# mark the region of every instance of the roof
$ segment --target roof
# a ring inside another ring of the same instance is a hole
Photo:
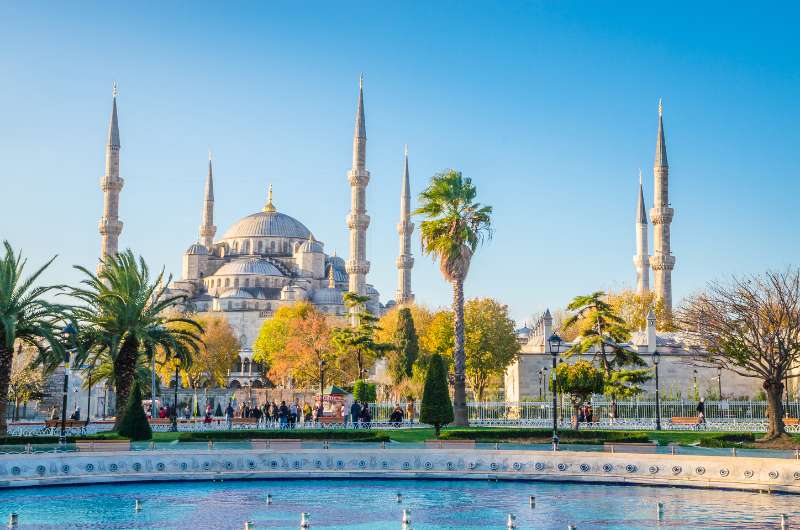
[[[247,258],[245,259],[235,259],[219,268],[212,276],[244,275],[278,276],[283,277],[283,273],[271,262],[262,258]]]
[[[328,287],[315,290],[312,296],[312,301],[314,304],[329,305],[339,305],[343,304],[343,296],[342,291],[336,289],[326,288]]]
[[[208,253],[207,249],[202,245],[198,243],[193,244],[187,249],[186,254],[191,255],[207,255]]]
[[[241,288],[232,288],[226,290],[219,295],[218,298],[223,298],[227,299],[231,298],[246,299],[252,299],[255,297],[246,290]]]
[[[223,236],[221,240],[245,237],[258,237],[273,236],[291,238],[307,239],[312,235],[309,229],[299,221],[292,217],[276,211],[261,211],[245,217],[234,224]]]
[[[311,253],[319,253],[323,252],[323,248],[321,243],[312,239],[308,239],[300,246],[299,250],[300,252]]]

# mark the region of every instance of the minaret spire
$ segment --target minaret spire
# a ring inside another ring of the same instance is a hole
[[[109,126],[105,157],[105,173],[100,180],[100,185],[104,195],[103,214],[99,222],[99,230],[101,237],[101,251],[100,256],[101,260],[118,253],[118,239],[124,225],[119,219],[119,194],[124,184],[124,180],[119,177],[120,151],[120,140],[116,99],[118,95],[116,82],[112,89],[112,108]],[[98,265],[98,273],[103,265]]]
[[[359,82],[359,92],[354,131],[352,167],[347,176],[351,189],[351,209],[346,221],[350,232],[349,251],[349,258],[345,265],[349,276],[349,291],[362,296],[366,295],[366,275],[370,269],[370,264],[366,257],[366,232],[370,222],[370,218],[366,213],[366,188],[370,179],[370,174],[366,167],[366,145],[367,141],[363,97],[363,73]]]
[[[651,220],[654,226],[654,251],[650,259],[650,264],[654,272],[654,288],[657,299],[662,300],[665,311],[669,313],[672,309],[672,296],[671,273],[675,264],[675,258],[671,253],[671,243],[670,227],[675,211],[670,207],[669,196],[669,171],[663,123],[663,104],[659,99],[659,118],[656,149],[654,164],[654,204],[651,210]]]
[[[202,220],[199,232],[200,238],[200,243],[210,251],[213,245],[213,239],[216,233],[217,228],[214,224],[214,198],[212,154],[209,149],[208,172],[205,184],[204,206],[202,216]]]
[[[636,292],[641,295],[649,291],[649,274],[648,235],[647,218],[644,203],[642,177],[642,173],[640,168],[639,173],[639,193],[635,225],[636,241],[636,254],[633,258],[633,262],[637,273],[637,287]]]
[[[398,305],[407,305],[413,303],[414,297],[411,288],[411,270],[414,263],[414,259],[411,254],[411,248],[410,239],[415,225],[411,222],[410,209],[411,198],[410,193],[408,159],[408,149],[407,144],[404,149],[404,168],[401,185],[400,208],[400,221],[397,226],[400,242],[399,255],[397,259],[398,277],[398,288],[396,294],[396,301]]]

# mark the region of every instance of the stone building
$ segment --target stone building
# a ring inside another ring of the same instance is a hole
[[[659,364],[660,393],[662,399],[693,398],[696,391],[699,396],[718,395],[721,376],[722,393],[726,397],[755,397],[760,389],[759,380],[752,378],[746,378],[727,370],[719,371],[715,368],[697,366],[694,362],[696,356],[685,345],[679,333],[656,331],[655,315],[651,312],[648,316],[646,329],[633,333],[630,342],[625,345],[639,354],[649,367],[653,367],[653,353],[659,352]],[[536,400],[547,393],[548,383],[552,368],[552,358],[547,340],[553,333],[553,319],[548,309],[531,327],[518,331],[518,338],[522,344],[519,359],[507,368],[504,378],[506,400],[510,402]],[[583,355],[574,355],[569,358],[559,355],[557,362],[573,363],[580,359],[593,360],[594,351]],[[653,396],[655,391],[655,379],[651,380],[644,385],[645,395]],[[561,353],[571,347],[573,343],[563,343]]]

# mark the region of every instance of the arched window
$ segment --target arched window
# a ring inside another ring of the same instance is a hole
[[[237,357],[236,363],[234,365],[234,372],[241,373],[242,371],[242,362],[243,362],[241,357]]]
[[[225,278],[225,284],[224,282],[225,287],[229,287],[230,285],[230,278]]]
[[[269,244],[271,253],[275,251],[275,241],[273,240],[271,240]]]
[[[250,278],[247,278],[246,277],[244,286],[246,287],[250,287]]]
[[[263,241],[258,241],[258,252],[260,255],[263,251]]]
[[[250,244],[249,240],[245,240],[242,244],[242,253],[244,254],[248,254],[249,252]]]
[[[239,285],[239,280],[238,278],[234,278],[233,286],[236,287],[240,286]]]

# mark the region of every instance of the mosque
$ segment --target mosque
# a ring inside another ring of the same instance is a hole
[[[399,236],[400,252],[397,262],[399,284],[395,299],[383,304],[377,290],[366,280],[370,267],[366,252],[366,234],[370,221],[366,211],[366,190],[371,176],[365,163],[367,141],[362,78],[359,87],[354,133],[352,166],[346,175],[351,191],[351,210],[345,221],[350,234],[348,259],[326,253],[324,245],[303,222],[280,210],[274,205],[271,185],[264,208],[239,219],[216,240],[217,228],[214,224],[214,189],[213,160],[209,159],[198,239],[184,252],[181,277],[169,286],[170,293],[186,295],[186,307],[200,314],[224,314],[240,339],[240,357],[229,377],[229,386],[234,388],[247,385],[260,388],[266,382],[252,359],[254,343],[263,322],[282,306],[307,301],[326,314],[346,322],[348,311],[343,302],[343,294],[349,291],[368,297],[367,309],[378,315],[396,303],[404,304],[413,301],[410,276],[414,261],[409,247],[413,225],[410,221],[410,196],[407,148],[401,184]],[[116,254],[123,223],[118,218],[119,194],[124,182],[119,176],[120,140],[115,87],[106,153],[106,174],[100,179],[104,196],[104,213],[100,221],[101,257]]]

